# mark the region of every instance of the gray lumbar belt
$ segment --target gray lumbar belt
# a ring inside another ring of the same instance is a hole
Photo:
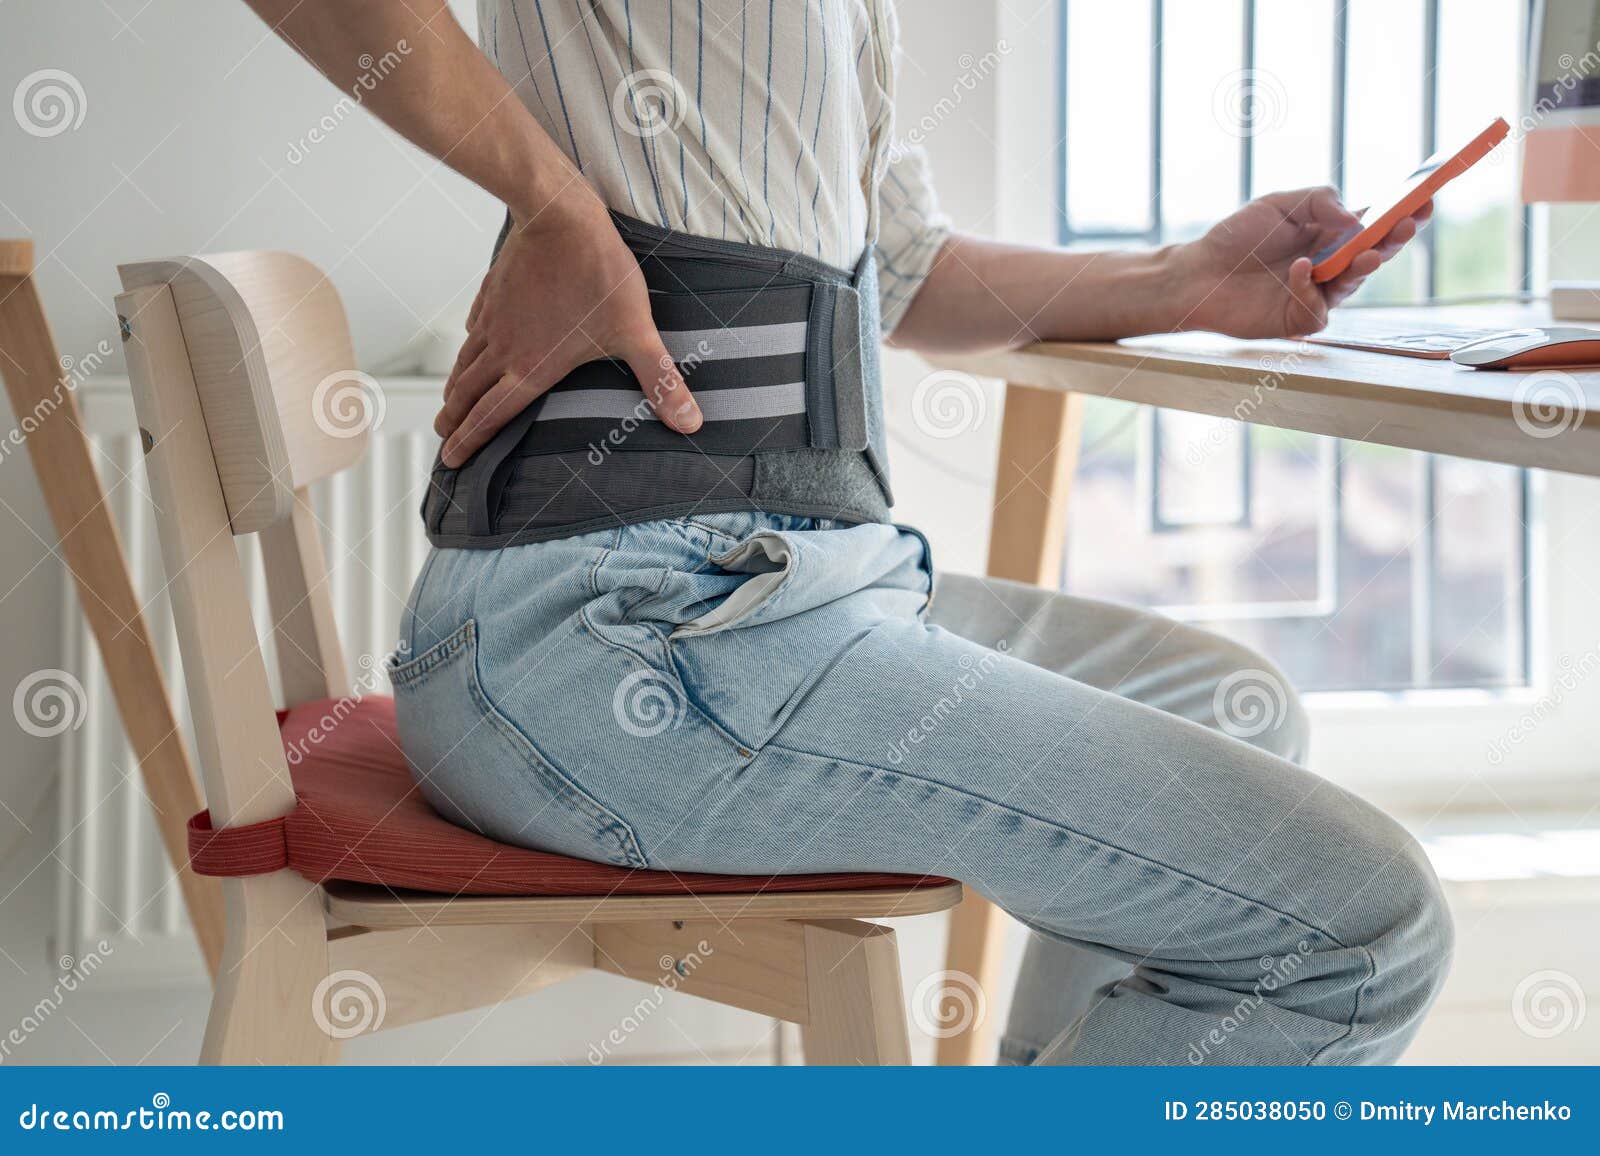
[[[640,261],[663,342],[700,404],[705,421],[695,436],[681,436],[656,419],[636,378],[620,360],[597,361],[582,365],[507,425],[463,467],[452,471],[436,461],[423,506],[424,523],[435,546],[491,548],[560,537],[643,520],[703,513],[754,510],[862,522],[887,520],[889,503],[878,358],[879,333],[875,265],[870,247],[854,271],[839,270],[801,254],[681,234],[614,214],[619,231]]]

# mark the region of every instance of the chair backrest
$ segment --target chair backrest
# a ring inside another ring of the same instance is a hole
[[[309,485],[358,462],[367,446],[366,422],[350,415],[375,399],[351,395],[371,382],[356,370],[347,324],[336,290],[313,264],[288,253],[244,252],[144,262],[119,267],[125,290],[116,301],[195,725],[208,804],[217,827],[252,822],[282,814],[293,805],[293,794],[273,712],[273,703],[234,536],[259,532],[285,706],[350,692],[350,683],[335,629],[317,520],[307,494]]]
[[[286,516],[293,506],[293,491],[357,462],[366,450],[365,424],[343,420],[351,388],[360,388],[346,317],[336,290],[317,266],[291,253],[236,252],[119,265],[124,290],[166,285],[172,294],[212,443],[234,534],[254,533]]]

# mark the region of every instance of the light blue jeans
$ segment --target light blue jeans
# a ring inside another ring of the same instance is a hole
[[[436,550],[417,581],[394,674],[401,740],[426,795],[444,815],[499,840],[627,866],[733,873],[884,871],[955,876],[1034,929],[1001,1055],[1010,1062],[1344,1064],[1392,1061],[1405,1046],[1442,982],[1451,949],[1450,923],[1436,878],[1415,841],[1386,815],[1302,769],[1305,717],[1281,675],[1252,651],[1150,614],[1007,583],[943,578],[935,611],[927,544],[916,532],[754,513],[664,520],[497,551]]]

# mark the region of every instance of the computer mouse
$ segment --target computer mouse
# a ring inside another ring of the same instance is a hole
[[[1449,355],[1456,364],[1486,369],[1506,369],[1591,366],[1600,367],[1600,329],[1573,327],[1536,327],[1510,330],[1466,343]]]

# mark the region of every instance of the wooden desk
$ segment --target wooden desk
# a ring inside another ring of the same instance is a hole
[[[1349,439],[1521,466],[1600,476],[1600,371],[1481,372],[1435,361],[1286,341],[1240,341],[1207,334],[1183,334],[1108,343],[1046,343],[1011,352],[938,358],[940,366],[1007,381],[988,564],[989,574],[1050,587],[1059,585],[1068,494],[1077,454],[1083,395],[1094,395]],[[970,975],[993,996],[1005,926],[996,909],[969,889],[969,898],[953,912],[946,967]],[[1423,332],[1435,321],[1503,329],[1550,323],[1545,307],[1500,306],[1350,311],[1357,318]],[[940,1064],[988,1063],[992,1054],[992,1022],[940,1040]]]

